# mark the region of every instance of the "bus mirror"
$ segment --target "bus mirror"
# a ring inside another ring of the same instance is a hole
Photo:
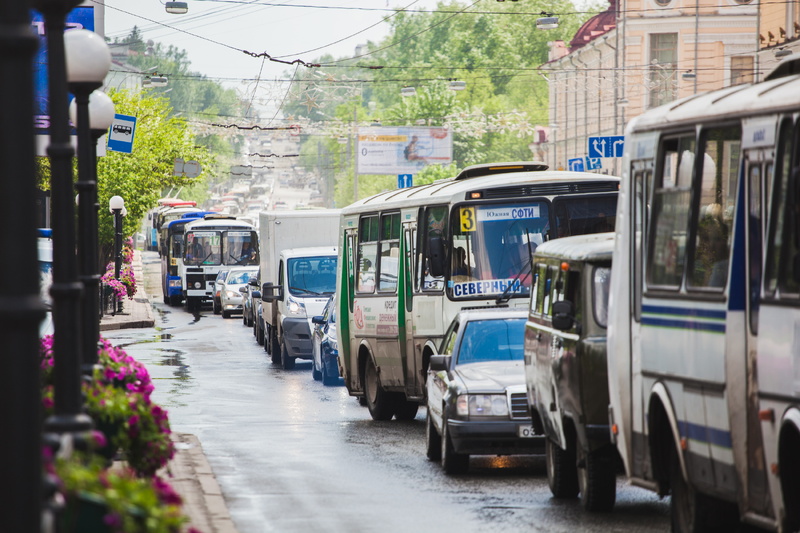
[[[794,279],[796,282],[800,282],[800,253],[799,253],[794,256],[793,265],[793,275]]]
[[[434,277],[440,277],[445,275],[445,256],[444,243],[442,237],[434,236],[429,238],[428,243],[430,275]]]
[[[552,324],[555,329],[562,331],[566,331],[572,328],[575,321],[573,303],[567,300],[553,302],[552,313]]]

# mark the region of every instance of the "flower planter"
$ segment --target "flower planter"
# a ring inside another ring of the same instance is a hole
[[[112,529],[105,519],[110,512],[106,503],[102,498],[90,493],[82,492],[76,496],[68,498],[64,509],[59,518],[59,533],[111,533]]]

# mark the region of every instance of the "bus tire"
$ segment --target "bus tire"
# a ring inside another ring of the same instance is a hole
[[[701,495],[684,479],[677,453],[673,448],[670,464],[670,476],[671,498],[670,506],[671,528],[672,533],[689,533],[702,531],[706,522],[705,517],[706,506]]]
[[[569,450],[562,450],[552,439],[546,438],[546,460],[548,483],[554,497],[559,498],[574,498],[578,495],[579,489],[577,475],[576,459],[573,452]]]
[[[183,299],[182,296],[178,295],[173,295],[169,297],[169,305],[173,306],[177,306],[176,307],[181,305]]]
[[[605,447],[589,452],[584,452],[580,444],[576,442],[576,448],[578,463],[578,481],[582,505],[585,510],[592,512],[606,512],[613,509],[616,497],[616,465],[613,454],[613,450]]]
[[[368,409],[372,418],[379,421],[390,420],[394,414],[391,396],[383,388],[380,382],[376,367],[371,358],[367,357],[365,365],[364,386],[365,396]]]
[[[447,419],[443,417],[442,424],[441,447],[441,464],[446,474],[451,475],[457,475],[467,473],[469,466],[469,455],[456,452],[447,429]]]
[[[295,368],[295,358],[289,356],[285,343],[281,343],[280,347],[281,361],[281,365],[284,370],[291,370]]]
[[[412,420],[415,418],[419,408],[419,403],[415,401],[411,401],[407,400],[404,393],[400,392],[396,393],[392,393],[394,404],[394,415],[397,420],[404,421]]]
[[[441,459],[442,448],[441,437],[435,427],[429,409],[426,418],[426,455],[429,461],[440,461]]]

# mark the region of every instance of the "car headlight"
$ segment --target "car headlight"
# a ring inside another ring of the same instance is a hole
[[[471,394],[469,395],[460,395],[456,400],[457,414],[461,416],[508,416],[508,406],[506,396],[497,394]]]
[[[226,296],[228,299],[232,299],[238,297],[239,295],[239,293],[234,291],[228,290],[226,290]]]
[[[298,301],[291,297],[287,297],[287,309],[289,314],[292,315],[302,317],[306,317],[306,311],[304,303]]]

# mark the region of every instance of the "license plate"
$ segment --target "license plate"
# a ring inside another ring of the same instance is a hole
[[[518,436],[521,438],[533,438],[537,436],[532,426],[518,426]]]

